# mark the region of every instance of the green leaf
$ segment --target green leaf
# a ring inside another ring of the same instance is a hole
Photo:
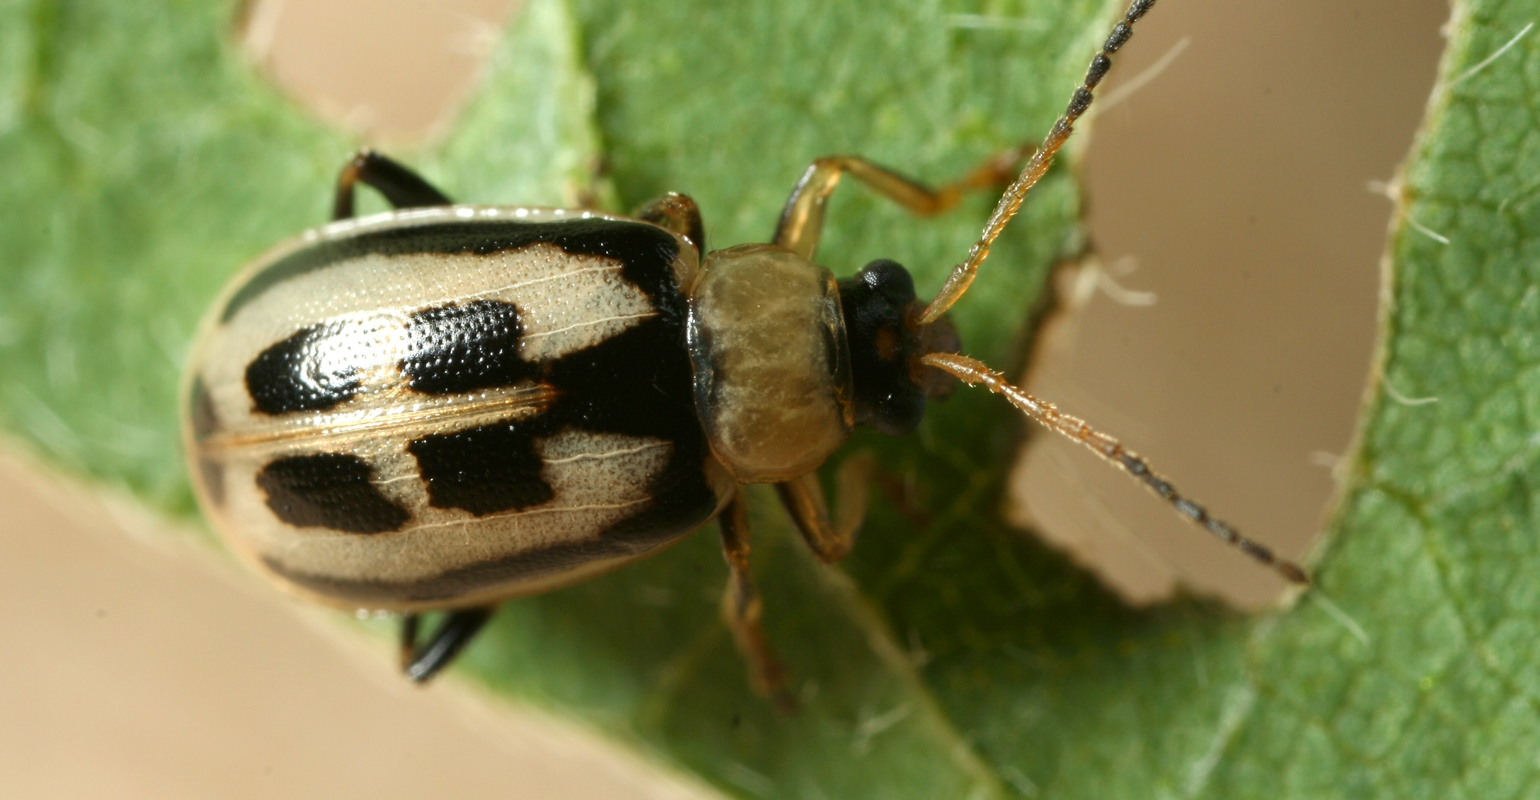
[[[792,670],[803,711],[781,718],[752,693],[717,608],[726,573],[711,529],[644,563],[564,591],[508,603],[462,665],[494,693],[572,717],[740,797],[1521,796],[1535,783],[1537,594],[1523,569],[1537,557],[1532,514],[1537,384],[1540,148],[1535,145],[1540,39],[1528,36],[1472,73],[1537,15],[1532,2],[1458,2],[1441,87],[1401,185],[1379,368],[1399,390],[1439,401],[1411,406],[1375,391],[1318,572],[1321,594],[1278,614],[1245,619],[1189,600],[1137,612],[998,518],[1002,475],[1024,431],[1014,412],[981,391],[960,391],[909,438],[856,437],[895,475],[917,477],[911,508],[877,499],[856,554],[837,570],[809,558],[768,494],[755,492],[756,565],[770,637]],[[10,0],[0,5],[0,408],[3,427],[63,470],[129,490],[172,515],[194,514],[177,447],[176,377],[198,314],[228,276],[269,245],[325,218],[330,182],[351,143],[293,109],[233,51],[228,3],[159,0],[107,5]],[[458,200],[555,205],[595,196],[621,210],[673,189],[700,201],[713,247],[766,239],[787,191],[813,156],[857,152],[936,183],[960,174],[991,153],[1048,129],[1115,11],[1101,0],[1003,0],[985,3],[739,5],[531,0],[495,54],[485,86],[443,145],[407,158]],[[967,352],[1001,367],[1019,367],[1049,264],[1082,249],[1076,186],[1062,168],[1041,184],[956,314]],[[941,219],[919,223],[857,187],[837,193],[820,260],[845,275],[878,256],[901,260],[931,292],[969,246],[994,198],[977,196]],[[953,25],[964,12],[1036,22],[990,30]]]
[[[1207,786],[1216,797],[1235,793],[1272,774],[1281,795],[1308,796],[1528,797],[1540,781],[1540,765],[1531,757],[1540,734],[1536,636],[1540,599],[1526,569],[1540,556],[1537,516],[1537,358],[1540,354],[1540,203],[1540,127],[1540,42],[1531,31],[1540,13],[1534,2],[1454,2],[1447,49],[1426,121],[1399,180],[1373,386],[1349,477],[1331,527],[1331,547],[1318,572],[1321,589],[1362,627],[1362,640],[1307,603],[1267,634],[1260,628],[1251,649],[1249,695],[1239,695],[1235,724]]]

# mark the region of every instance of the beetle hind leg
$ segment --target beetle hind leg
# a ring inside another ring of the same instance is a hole
[[[724,553],[731,574],[723,605],[724,615],[741,653],[748,663],[751,683],[757,692],[769,698],[778,710],[788,713],[796,708],[795,697],[787,690],[785,670],[771,648],[761,625],[763,603],[753,580],[749,562],[750,548],[746,498],[740,488],[718,519]]]
[[[492,616],[495,606],[451,611],[425,644],[419,647],[417,643],[420,614],[407,614],[403,617],[400,640],[400,655],[402,672],[413,682],[424,683],[453,661]]]
[[[339,220],[354,217],[354,201],[356,184],[361,182],[376,189],[396,208],[452,205],[452,200],[407,167],[372,150],[364,149],[355,154],[344,166],[339,175],[334,200],[333,220]]]

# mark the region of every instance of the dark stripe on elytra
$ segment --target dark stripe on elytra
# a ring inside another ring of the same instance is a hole
[[[189,391],[188,404],[190,411],[193,438],[197,441],[204,441],[221,427],[211,397],[201,376],[193,378]]]
[[[569,571],[579,566],[603,559],[640,555],[674,538],[679,532],[658,533],[654,536],[608,536],[592,540],[558,544],[538,550],[472,564],[419,580],[397,581],[340,578],[313,574],[290,569],[273,556],[262,556],[269,569],[296,584],[325,595],[362,603],[450,601],[500,584],[532,580]]]
[[[398,530],[410,517],[407,511],[383,495],[372,482],[373,470],[366,461],[354,455],[339,453],[318,454],[280,458],[263,467],[256,476],[256,484],[266,495],[266,504],[280,520],[297,527],[323,527],[350,533],[369,534]]]
[[[653,297],[661,314],[583,351],[572,353],[549,365],[543,381],[555,389],[558,396],[548,412],[537,419],[554,433],[566,429],[666,440],[673,446],[670,459],[648,486],[649,504],[600,533],[596,541],[648,548],[693,529],[706,521],[717,508],[717,496],[706,480],[705,464],[711,455],[695,411],[692,371],[685,345],[684,301],[668,279],[668,291]],[[518,562],[505,565],[487,564],[487,569],[518,571],[530,568]]]
[[[344,334],[339,324],[309,326],[265,349],[245,369],[245,384],[257,411],[269,415],[329,409],[351,398],[361,389],[357,368],[326,369],[322,359]]]
[[[540,366],[519,358],[518,347],[523,330],[518,309],[512,304],[484,299],[464,304],[453,303],[426,309],[412,315],[408,324],[408,354],[400,365],[411,389],[428,394],[449,394],[513,385],[540,375]]]
[[[211,397],[201,376],[195,376],[189,389],[188,405],[194,442],[201,442],[206,440],[221,427]],[[201,481],[207,492],[210,502],[217,507],[223,507],[225,500],[224,469],[222,464],[205,454],[199,454],[196,459]]]
[[[276,286],[295,277],[366,255],[392,256],[425,253],[488,255],[548,242],[571,254],[613,258],[621,263],[623,276],[654,299],[667,293],[673,282],[672,270],[655,270],[653,264],[670,264],[678,252],[678,240],[662,229],[648,223],[595,219],[548,222],[524,222],[513,220],[449,220],[359,233],[305,247],[277,261],[253,276],[228,300],[221,314],[221,322],[227,322],[241,309]]]
[[[224,506],[226,497],[225,486],[225,470],[221,463],[206,455],[202,455],[197,458],[197,463],[202,483],[206,490],[210,501],[217,509]]]

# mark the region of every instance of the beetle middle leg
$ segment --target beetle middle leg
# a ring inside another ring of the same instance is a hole
[[[792,711],[797,703],[786,687],[784,669],[770,647],[761,624],[763,602],[754,583],[749,563],[750,547],[746,499],[740,487],[718,519],[724,552],[730,575],[723,610],[740,651],[749,665],[751,682],[756,690],[769,698],[781,711]]]
[[[451,205],[453,201],[414,172],[397,162],[369,149],[365,149],[358,152],[347,162],[339,175],[335,194],[333,220],[354,217],[355,184],[361,182],[376,189],[396,208]]]
[[[816,159],[805,171],[788,198],[778,222],[773,241],[811,260],[821,236],[827,201],[844,174],[848,174],[917,215],[928,216],[939,214],[955,206],[967,191],[990,188],[1008,183],[1014,177],[1017,165],[1035,149],[1032,144],[1025,144],[1004,151],[990,158],[959,180],[934,189],[859,156],[835,156]]]
[[[419,648],[417,642],[420,614],[405,614],[402,623],[400,641],[401,668],[409,679],[418,683],[425,682],[453,661],[492,616],[496,606],[451,611],[425,644]]]

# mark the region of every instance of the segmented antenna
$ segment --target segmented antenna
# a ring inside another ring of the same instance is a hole
[[[1118,51],[1133,35],[1133,25],[1152,8],[1156,0],[1133,0],[1123,19],[1114,26],[1102,49],[1093,59],[1079,88],[1074,92],[1064,113],[1057,119],[1043,143],[1031,157],[1016,180],[1006,189],[989,219],[980,238],[972,247],[965,262],[955,267],[934,299],[920,317],[920,324],[931,324],[959,300],[974,280],[979,267],[988,256],[991,245],[1018,211],[1027,193],[1040,179],[1050,166],[1053,157],[1072,133],[1074,124],[1091,105],[1095,88],[1106,75],[1112,64],[1111,55]]]
[[[1123,447],[1118,440],[1092,428],[1082,420],[1058,411],[1056,407],[1015,387],[1002,375],[976,360],[957,354],[930,353],[921,358],[924,363],[953,375],[971,385],[982,385],[1002,396],[1037,422],[1085,446],[1098,456],[1128,473],[1173,507],[1179,514],[1202,527],[1254,560],[1268,567],[1292,583],[1309,585],[1309,577],[1300,566],[1276,556],[1269,548],[1243,536],[1228,524],[1212,517],[1203,506],[1181,495],[1171,483],[1153,471],[1143,458]]]

